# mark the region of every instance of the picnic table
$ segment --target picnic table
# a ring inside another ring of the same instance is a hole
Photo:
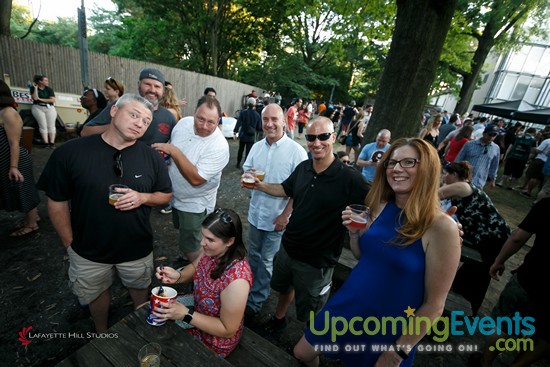
[[[188,367],[231,366],[229,362],[221,358],[173,322],[168,322],[162,326],[151,326],[146,321],[148,307],[143,307],[125,317],[109,329],[106,334],[110,337],[94,339],[58,364],[59,367],[80,366],[139,366],[138,353],[142,346],[151,342],[159,343],[162,349],[161,366],[184,366]]]

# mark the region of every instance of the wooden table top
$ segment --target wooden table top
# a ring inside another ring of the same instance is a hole
[[[213,366],[232,366],[227,361],[219,357],[200,342],[196,340],[184,330],[171,321],[162,326],[151,326],[146,321],[148,307],[143,307],[127,316],[109,329],[106,334],[107,338],[96,338],[65,359],[57,365],[62,367],[75,366],[139,366],[138,355],[139,350],[146,344],[154,342],[159,343],[162,349],[161,362],[161,367],[170,366],[202,367]]]

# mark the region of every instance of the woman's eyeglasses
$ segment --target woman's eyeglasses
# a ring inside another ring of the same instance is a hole
[[[222,220],[224,224],[227,224],[232,223],[232,219],[231,216],[222,209],[220,208],[219,208],[214,211],[214,214],[219,214],[220,219]]]
[[[307,134],[305,135],[305,139],[310,142],[314,142],[317,139],[321,141],[325,141],[329,139],[332,136],[333,132],[326,132],[328,133],[317,134],[319,135]]]
[[[120,178],[123,177],[123,166],[121,158],[121,153],[122,152],[118,151],[114,154],[113,160],[114,158],[114,172],[116,176]]]
[[[401,160],[388,160],[384,161],[383,165],[385,168],[389,168],[392,169],[398,164],[403,168],[413,168],[419,161],[419,160],[412,158],[405,158]]]

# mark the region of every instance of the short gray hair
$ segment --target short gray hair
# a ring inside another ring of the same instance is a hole
[[[127,104],[127,103],[132,101],[140,103],[143,105],[153,113],[154,112],[154,108],[153,104],[146,99],[136,94],[128,94],[128,93],[123,95],[119,98],[115,104],[118,108],[121,108]]]

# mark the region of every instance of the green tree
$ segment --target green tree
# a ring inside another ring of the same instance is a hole
[[[121,20],[129,37],[125,38],[124,47],[113,51],[119,53],[124,51],[135,53],[138,58],[153,61],[151,58],[164,60],[171,65],[226,78],[232,68],[231,64],[248,58],[254,53],[260,50],[262,36],[267,39],[266,33],[276,34],[278,20],[276,8],[281,5],[281,1],[253,0],[212,0],[208,1],[188,0],[166,0],[162,2],[147,0],[116,0],[121,16]]]
[[[374,112],[364,141],[371,141],[379,130],[383,128],[389,128],[395,138],[405,136],[412,136],[417,134],[420,117],[427,95],[435,75],[437,65],[450,24],[458,0],[441,1],[421,0],[397,0],[397,13],[390,51],[387,58],[377,94]]]
[[[474,40],[474,49],[469,68],[462,69],[458,67],[452,67],[462,78],[462,86],[459,92],[459,101],[454,111],[462,114],[466,112],[478,82],[485,61],[491,49],[503,50],[527,41],[530,36],[541,31],[540,25],[544,25],[547,21],[550,7],[549,0],[481,0],[474,2],[461,3],[461,11],[470,24],[464,33],[468,33]],[[523,26],[529,17],[533,26]]]
[[[28,7],[14,4],[10,21],[11,27],[11,36],[21,38],[28,34],[27,39],[32,41],[39,42],[62,45],[62,46],[78,48],[78,26],[76,21],[68,17],[58,17],[56,21],[39,21],[32,27],[32,31],[28,33],[30,27],[33,22]]]

